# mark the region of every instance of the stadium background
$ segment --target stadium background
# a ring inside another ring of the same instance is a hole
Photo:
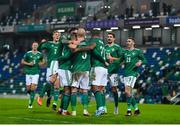
[[[89,31],[94,28],[101,30],[102,37],[106,42],[106,36],[107,32],[114,32],[116,35],[116,42],[123,47],[125,46],[125,42],[130,35],[136,39],[136,46],[144,50],[144,53],[148,61],[148,66],[140,68],[141,75],[137,81],[134,93],[139,103],[158,104],[164,103],[165,104],[180,104],[180,85],[180,69],[179,71],[180,63],[180,7],[179,0],[1,0],[0,3],[0,91],[1,97],[6,97],[9,95],[26,95],[25,84],[25,79],[20,61],[26,51],[30,50],[31,44],[34,40],[39,41],[44,38],[51,40],[51,32],[58,29],[62,34],[62,39],[67,36],[66,31],[71,27],[84,27]],[[37,92],[41,90],[43,83],[45,83],[45,73],[46,69],[44,67],[40,76]],[[123,84],[120,81],[119,86],[120,103],[125,101],[124,88]],[[110,88],[108,85],[106,95],[111,97]],[[121,77],[123,74],[122,70],[119,73]],[[89,37],[87,33],[87,38]]]

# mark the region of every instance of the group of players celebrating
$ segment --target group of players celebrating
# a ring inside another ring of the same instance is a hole
[[[115,33],[107,33],[107,44],[102,40],[100,35],[100,31],[96,30],[91,30],[91,39],[86,39],[86,33],[85,29],[81,28],[72,28],[67,32],[70,36],[69,40],[65,40],[61,39],[61,34],[57,31],[53,31],[53,41],[42,40],[40,44],[33,42],[32,46],[32,50],[27,52],[21,62],[24,66],[26,75],[26,83],[27,93],[29,93],[29,103],[28,108],[32,108],[33,103],[38,82],[40,70],[40,66],[47,64],[46,80],[47,82],[43,87],[41,92],[37,100],[38,105],[42,105],[43,97],[47,91],[47,97],[46,106],[49,107],[51,100],[51,95],[53,95],[53,103],[52,108],[57,111],[57,103],[59,95],[59,88],[63,86],[63,92],[60,105],[58,112],[63,115],[69,115],[76,116],[76,109],[78,91],[81,95],[81,102],[83,106],[83,116],[90,116],[88,111],[89,97],[88,92],[91,91],[94,95],[96,103],[96,108],[95,115],[100,116],[107,113],[105,94],[105,87],[107,86],[107,82],[111,84],[112,92],[114,99],[115,104],[114,109],[114,114],[118,114],[118,94],[117,87],[119,82],[119,78],[118,74],[120,66],[123,64],[124,66],[124,75],[123,82],[125,85],[125,91],[127,99],[127,111],[126,116],[132,116],[132,109],[134,109],[134,115],[140,114],[136,101],[132,94],[132,90],[138,76],[138,69],[141,65],[146,63],[143,53],[140,49],[135,48],[135,40],[132,38],[128,38],[126,42],[128,47],[125,49],[121,48],[119,45],[115,44]],[[70,103],[73,111],[70,114],[67,110]],[[45,49],[46,61],[42,53]]]

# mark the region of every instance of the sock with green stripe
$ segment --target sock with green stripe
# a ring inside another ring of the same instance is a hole
[[[44,97],[46,91],[51,91],[51,86],[53,86],[49,83],[46,83],[43,87],[43,88],[40,94],[40,97]]]
[[[74,91],[71,95],[71,103],[72,111],[76,111],[76,107],[77,99],[77,93],[75,92]]]
[[[70,95],[66,93],[62,96],[64,96],[63,99],[63,110],[67,110],[67,109],[69,105]]]
[[[87,110],[88,106],[88,93],[82,93],[82,100],[83,108]]]
[[[138,106],[134,97],[132,97],[131,102],[132,105],[135,110],[138,110]]]
[[[105,109],[106,107],[106,102],[105,93],[103,92],[101,92],[102,100],[102,104]]]
[[[31,90],[30,95],[29,104],[31,107],[34,101],[35,93],[35,91],[33,90]]]
[[[54,94],[53,97],[54,95],[54,100],[53,104],[57,104],[58,99],[59,95],[59,90],[57,89],[54,90]]]
[[[103,107],[102,96],[101,92],[99,91],[95,91],[94,94],[96,102],[97,107],[97,111],[100,107]]]
[[[127,97],[127,108],[130,112],[131,108],[131,96],[129,97]]]

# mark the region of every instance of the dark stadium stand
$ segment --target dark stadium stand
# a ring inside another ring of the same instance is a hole
[[[141,74],[137,82],[136,90],[135,95],[138,99],[140,103],[165,103],[164,101],[166,98],[175,96],[176,94],[179,90],[178,86],[180,79],[180,71],[179,67],[180,63],[179,56],[180,58],[180,48],[176,47],[174,48],[147,48],[147,50],[144,50],[145,55],[148,61],[148,65],[147,66],[140,69]],[[9,52],[5,52],[5,53],[0,55],[0,60],[2,69],[0,69],[1,75],[0,93],[5,95],[8,94],[24,94],[26,93],[25,88],[25,76],[24,76],[22,68],[23,68],[20,64],[20,62],[22,58],[24,53],[16,51],[12,52],[14,53]],[[37,91],[38,92],[41,90],[42,86],[46,81],[45,79],[45,75],[46,69],[42,69],[42,71],[40,75],[38,88]],[[119,84],[119,89],[121,92],[120,101],[125,101],[125,97],[123,92],[124,86],[123,88],[122,80]],[[124,75],[121,69],[120,71],[120,75]],[[107,92],[108,94],[110,89],[108,86],[107,88]]]

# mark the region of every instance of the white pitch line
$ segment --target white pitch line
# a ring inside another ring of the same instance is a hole
[[[25,120],[29,120],[32,121],[30,120],[39,121],[50,122],[54,122],[54,120],[40,119],[29,118],[23,117],[7,117],[10,118],[15,119],[19,119],[23,120],[21,119]],[[59,120],[64,123],[71,123],[71,122]]]

